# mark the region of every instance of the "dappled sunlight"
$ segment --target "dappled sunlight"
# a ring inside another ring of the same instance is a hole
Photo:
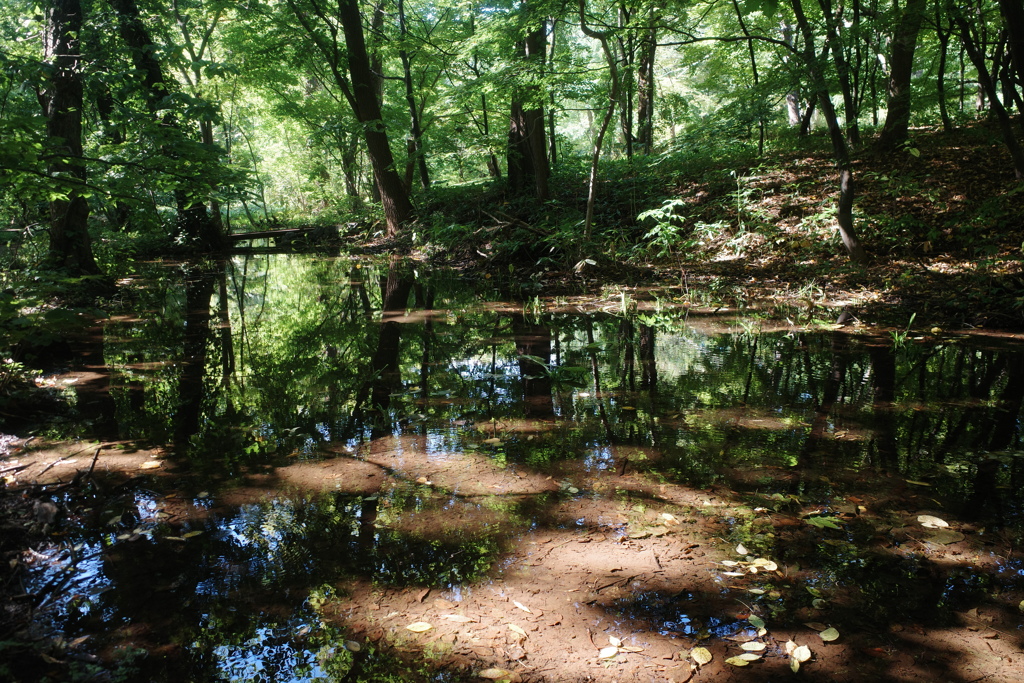
[[[1024,575],[1020,555],[1019,429],[1024,362],[1013,343],[800,327],[753,318],[707,316],[622,306],[617,314],[576,313],[564,305],[477,304],[477,291],[441,278],[418,281],[436,310],[417,314],[410,277],[392,262],[359,282],[342,277],[350,263],[287,258],[249,263],[256,288],[217,300],[213,280],[239,276],[232,263],[200,291],[218,315],[197,327],[188,294],[164,321],[113,321],[104,347],[111,374],[79,389],[83,406],[105,381],[123,438],[90,445],[40,439],[20,446],[8,480],[49,491],[52,504],[26,513],[39,530],[58,531],[48,552],[23,557],[29,592],[41,595],[40,632],[96,640],[95,657],[134,647],[186,679],[245,678],[264,665],[281,679],[305,674],[466,681],[488,671],[518,681],[763,680],[800,671],[837,680],[968,681],[979,667],[1016,658]],[[113,618],[137,627],[112,631],[102,625]],[[173,278],[154,281],[176,293]]]

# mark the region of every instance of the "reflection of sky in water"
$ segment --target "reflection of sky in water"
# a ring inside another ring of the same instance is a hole
[[[309,632],[309,627],[298,621],[281,629],[268,626],[257,628],[254,635],[241,643],[216,646],[213,650],[220,681],[263,681],[276,683],[321,680],[329,678],[318,662],[319,653],[294,641],[292,636],[303,631]]]
[[[609,447],[603,447],[588,452],[584,457],[583,462],[584,468],[588,471],[600,471],[614,469],[615,465],[615,460],[614,455]]]

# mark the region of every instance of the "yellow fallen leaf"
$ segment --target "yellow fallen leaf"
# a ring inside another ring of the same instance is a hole
[[[784,648],[788,656],[792,656],[797,646],[795,642],[791,640],[789,640],[784,644]]]
[[[511,671],[499,668],[489,668],[479,672],[478,677],[491,680],[497,680],[503,678],[511,678],[513,674]]]
[[[744,556],[748,554],[748,551],[743,544],[738,544],[735,549],[737,553]]]
[[[159,468],[163,465],[162,461],[146,461],[140,465],[140,469],[154,469]]]
[[[609,643],[610,645],[615,647],[619,647],[622,645],[622,641],[618,638],[610,635],[609,639]]]
[[[741,644],[741,648],[746,651],[755,652],[762,651],[766,649],[766,644],[762,642],[755,641],[752,641]]]
[[[751,652],[746,652],[738,656],[738,658],[747,661],[756,661],[760,659],[761,655]]]
[[[749,665],[749,661],[739,656],[731,657],[725,660],[726,663],[734,666],[741,667]]]
[[[794,651],[790,654],[792,658],[799,662],[805,662],[811,659],[812,653],[808,646],[804,645],[794,647]]]
[[[710,663],[713,659],[713,655],[707,648],[701,647],[695,647],[689,652],[689,657],[700,666]]]
[[[840,635],[837,629],[833,628],[829,628],[819,633],[819,637],[824,641],[829,642],[838,639]]]
[[[523,637],[528,636],[524,629],[514,624],[510,623],[506,625],[510,628],[509,629]]]
[[[616,656],[618,653],[618,648],[614,646],[610,646],[601,649],[599,653],[599,659],[607,659]]]
[[[192,538],[203,534],[203,530],[194,530],[186,533],[182,534],[182,538],[185,539]]]
[[[415,633],[422,633],[431,629],[432,625],[426,622],[414,622],[414,623],[407,625],[406,629],[411,631]]]
[[[767,592],[763,589],[757,588],[749,588],[751,589],[747,589],[747,591],[753,594],[757,595],[761,595]]]
[[[730,567],[734,567],[739,565],[739,562],[731,560],[725,560],[721,562],[722,565]]]

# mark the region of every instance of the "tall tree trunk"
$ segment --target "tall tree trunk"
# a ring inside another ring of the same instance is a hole
[[[877,145],[881,152],[892,152],[907,140],[909,122],[911,111],[911,81],[913,62],[917,41],[927,4],[927,0],[908,0],[895,31],[892,42],[887,93],[888,97],[886,120]]]
[[[1004,18],[1008,41],[1008,46],[1011,59],[1016,75],[1015,79],[1018,84],[1024,83],[1024,4],[1019,0],[999,0],[1000,10]]]
[[[756,87],[759,83],[759,75],[757,66],[756,53],[754,47],[754,40],[749,31],[743,16],[738,0],[733,0],[732,4],[743,33],[747,40],[748,53],[751,65],[753,85]],[[764,152],[765,132],[765,122],[764,117],[760,112],[761,108],[759,105],[758,124],[758,129],[759,133],[758,142],[758,156],[762,156]],[[755,90],[755,97],[760,97]]]
[[[644,29],[641,37],[636,75],[636,141],[641,154],[650,155],[653,150],[654,107],[655,88],[654,68],[657,44],[656,18],[652,10],[649,28]]]
[[[826,120],[840,177],[840,193],[837,210],[837,221],[841,239],[851,260],[860,264],[867,260],[866,253],[857,236],[853,222],[852,209],[855,187],[849,150],[827,87],[827,83],[821,69],[821,61],[815,52],[814,35],[803,9],[801,0],[792,0],[792,6],[800,29],[804,36],[803,57],[822,114]]]
[[[859,113],[857,105],[856,94],[851,83],[849,65],[846,59],[839,24],[834,15],[831,0],[818,0],[821,7],[827,29],[826,46],[832,53],[843,99],[846,122],[846,133],[849,144],[855,147],[860,144]]]
[[[936,3],[935,24],[936,36],[939,42],[939,59],[936,78],[936,86],[940,115],[944,132],[950,132],[955,128],[949,115],[946,97],[945,76],[948,51],[948,45],[951,34],[951,30],[944,26],[941,4]]]
[[[353,104],[357,120],[362,124],[367,150],[374,172],[386,220],[388,236],[396,236],[401,227],[412,215],[413,209],[408,192],[394,165],[394,160],[387,133],[383,123],[380,104],[378,98],[378,79],[371,69],[357,0],[338,0],[339,15],[343,28],[347,52]]]
[[[988,98],[990,108],[998,123],[1013,163],[1016,179],[1024,179],[1024,151],[1017,139],[1008,113],[998,98],[995,85],[985,63],[984,53],[979,44],[980,40],[976,40],[971,28],[958,8],[950,4],[949,9],[952,18],[959,29],[964,48],[969,58],[977,71],[979,84]]]
[[[510,191],[515,192],[524,191],[527,185],[532,184],[536,198],[542,201],[547,200],[550,195],[548,182],[550,173],[546,148],[544,111],[537,98],[536,87],[521,88],[513,96],[510,114],[509,143],[507,164]],[[529,68],[542,68],[545,57],[545,27],[543,23],[529,32],[525,40],[519,43],[518,50]],[[528,11],[524,2],[523,11]]]
[[[405,95],[410,114],[411,123],[410,128],[411,137],[410,152],[412,156],[411,162],[417,166],[419,172],[421,188],[425,190],[429,189],[430,183],[429,174],[423,149],[422,134],[418,108],[416,104],[411,68],[411,59],[406,45],[408,38],[407,25],[405,15],[404,0],[398,0],[398,7],[401,43],[402,48],[398,51],[403,68],[403,80],[405,88]]]
[[[160,104],[169,91],[169,83],[165,76],[162,66],[155,55],[156,46],[141,19],[140,11],[134,0],[108,0],[117,14],[119,34],[130,50],[134,66],[142,76],[144,92],[150,113],[155,116],[160,109]],[[211,251],[223,248],[224,242],[219,223],[210,219],[204,198],[198,197],[186,187],[180,186],[174,192],[176,201],[178,228],[184,237],[202,249]],[[160,125],[180,131],[179,125],[173,114],[165,114]],[[173,159],[177,153],[166,147],[164,153]]]
[[[607,32],[598,32],[591,29],[587,26],[585,16],[585,0],[579,0],[579,17],[581,30],[586,35],[599,41],[609,69],[610,89],[608,107],[599,130],[594,140],[589,179],[588,197],[585,217],[584,234],[586,240],[590,240],[596,194],[597,172],[604,136],[614,115],[620,84],[617,66],[617,61],[609,46]]]
[[[85,197],[86,170],[82,162],[82,112],[84,101],[80,41],[83,19],[83,11],[80,0],[51,0],[46,10],[47,20],[43,38],[45,59],[52,67],[50,78],[42,95],[47,121],[47,136],[57,150],[48,172],[53,176],[61,177],[65,185],[63,198],[51,200],[48,261],[51,265],[75,276],[100,274],[100,270],[94,259],[87,224],[90,208]]]

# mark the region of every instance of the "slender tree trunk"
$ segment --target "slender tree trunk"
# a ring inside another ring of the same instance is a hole
[[[429,174],[423,149],[422,134],[418,109],[415,98],[411,68],[411,58],[405,45],[408,39],[407,25],[405,15],[404,0],[398,0],[398,7],[401,41],[402,47],[399,54],[403,68],[403,78],[405,89],[405,95],[410,114],[411,126],[411,139],[410,152],[413,157],[412,161],[416,164],[419,172],[421,188],[425,190],[429,189],[430,183]]]
[[[732,4],[743,33],[747,40],[747,44],[752,73],[753,85],[756,87],[759,83],[759,75],[757,66],[756,53],[754,47],[754,41],[743,18],[743,13],[739,5],[738,0],[732,0]],[[764,152],[765,130],[765,122],[764,117],[760,112],[760,107],[759,105],[758,124],[758,129],[759,133],[758,142],[758,156],[762,156]],[[758,93],[754,97],[761,97]]]
[[[614,115],[616,103],[618,99],[620,83],[617,67],[617,62],[609,46],[607,33],[594,31],[587,26],[585,16],[585,0],[579,0],[579,16],[581,29],[584,34],[599,41],[605,56],[609,68],[610,88],[608,107],[599,130],[594,141],[589,180],[588,196],[585,219],[584,235],[586,240],[590,240],[596,193],[597,174],[604,136]]]
[[[937,4],[935,14],[936,36],[939,42],[939,60],[937,68],[936,85],[940,115],[944,132],[950,132],[955,128],[949,115],[946,97],[945,75],[947,62],[949,40],[951,33],[942,23],[941,5]]]
[[[636,120],[637,142],[641,154],[650,155],[653,150],[654,109],[655,85],[654,69],[657,45],[657,30],[654,25],[656,20],[652,9],[650,18],[651,26],[643,30],[639,48],[639,54],[636,75]]]
[[[118,28],[122,39],[131,51],[133,65],[142,76],[147,106],[151,114],[156,116],[169,90],[169,84],[162,67],[155,54],[156,46],[142,21],[140,11],[134,0],[108,0],[118,16]],[[179,184],[174,193],[176,201],[178,229],[183,236],[203,250],[214,251],[223,247],[224,242],[219,223],[211,220],[203,197],[196,196],[190,189]],[[160,123],[167,128],[181,131],[174,114],[165,114]],[[177,153],[166,147],[164,153],[173,159]]]
[[[846,121],[846,134],[850,145],[855,147],[860,144],[859,115],[855,93],[851,83],[849,65],[845,57],[843,45],[838,24],[833,14],[831,0],[818,0],[824,16],[827,29],[826,45],[831,51],[839,82],[844,104],[844,110]]]
[[[881,152],[892,152],[907,140],[909,122],[911,111],[911,81],[913,62],[917,41],[927,4],[927,0],[908,0],[895,31],[892,42],[888,86],[888,99],[886,120],[877,145]]]
[[[837,210],[837,221],[841,239],[851,260],[858,263],[866,262],[867,257],[856,233],[852,216],[852,208],[855,192],[855,187],[849,150],[829,93],[826,81],[820,67],[821,61],[816,54],[812,29],[804,13],[801,0],[791,0],[798,25],[804,36],[803,56],[810,78],[812,87],[817,95],[818,105],[827,123],[836,163],[840,176],[840,193]]]
[[[1024,179],[1024,151],[1017,139],[1008,113],[999,100],[994,83],[988,71],[983,52],[975,39],[970,26],[956,7],[950,5],[951,16],[958,27],[965,51],[976,69],[980,86],[988,97],[991,110],[998,123],[1012,160],[1016,179]]]
[[[80,0],[51,0],[46,10],[46,27],[43,35],[45,60],[53,67],[42,98],[47,120],[47,136],[56,149],[49,171],[52,176],[61,178],[65,184],[63,197],[51,201],[48,260],[51,265],[75,276],[100,274],[100,270],[94,259],[87,224],[90,208],[85,196],[86,170],[82,162],[82,111],[84,102],[80,42],[79,38],[83,23],[83,11]]]
[[[394,160],[386,130],[383,123],[380,104],[378,98],[378,80],[371,69],[357,0],[339,0],[338,8],[346,43],[353,102],[357,120],[362,124],[368,155],[373,168],[385,216],[389,236],[397,235],[401,227],[414,214],[408,192],[394,165]]]

